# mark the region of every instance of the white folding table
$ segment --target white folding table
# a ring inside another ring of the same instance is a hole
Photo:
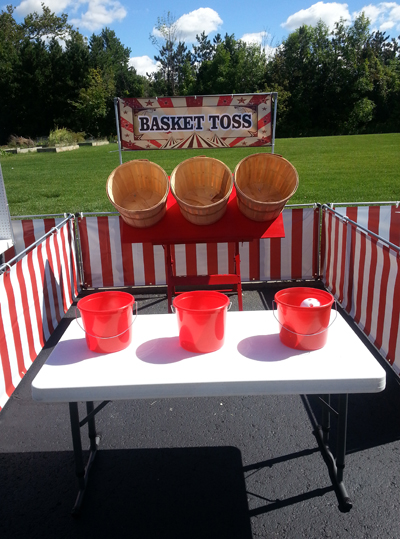
[[[97,451],[99,441],[95,427],[95,415],[111,400],[154,398],[287,394],[319,394],[324,396],[322,420],[316,431],[318,441],[332,474],[340,503],[346,511],[353,506],[342,481],[346,448],[347,412],[347,394],[352,393],[369,393],[380,392],[385,388],[386,372],[342,317],[332,312],[327,344],[323,349],[309,352],[291,349],[280,343],[279,326],[271,311],[227,312],[224,346],[219,350],[208,354],[197,354],[189,352],[180,347],[176,314],[139,315],[134,323],[132,343],[125,350],[110,354],[96,354],[87,348],[84,333],[75,320],[71,323],[32,383],[32,395],[35,400],[43,402],[69,402],[72,435],[79,490],[73,513],[79,513],[88,479],[90,467]],[[339,394],[338,414],[337,453],[335,458],[329,449],[330,405],[330,394]],[[80,427],[87,423],[89,428],[90,453],[86,468],[83,460]],[[87,416],[80,421],[77,402],[86,402]],[[95,409],[93,401],[102,401]]]

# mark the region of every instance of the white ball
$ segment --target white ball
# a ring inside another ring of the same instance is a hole
[[[301,307],[315,307],[320,306],[320,302],[315,298],[307,298],[301,302]]]

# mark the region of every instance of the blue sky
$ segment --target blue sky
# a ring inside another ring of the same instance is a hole
[[[131,49],[131,62],[140,74],[144,74],[155,69],[154,56],[158,52],[148,37],[154,30],[158,18],[170,11],[176,21],[181,39],[190,47],[195,40],[195,36],[203,31],[212,38],[216,33],[225,34],[234,34],[237,39],[273,47],[279,45],[288,34],[303,24],[314,25],[321,19],[330,27],[342,17],[350,23],[359,12],[364,11],[371,21],[371,29],[385,31],[392,37],[398,37],[400,33],[400,0],[396,2],[372,2],[357,0],[350,0],[346,3],[305,0],[283,0],[279,1],[263,0],[219,1],[175,0],[169,5],[159,0],[148,2],[135,2],[124,0],[45,0],[44,3],[57,14],[67,13],[69,22],[79,29],[82,34],[88,37],[106,27],[113,29],[123,45]],[[16,20],[22,20],[25,15],[34,11],[41,12],[41,4],[43,0],[24,0],[14,2]]]

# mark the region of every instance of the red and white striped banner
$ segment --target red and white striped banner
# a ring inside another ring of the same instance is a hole
[[[121,218],[117,216],[100,216],[79,218],[79,228],[85,286],[94,288],[124,286],[166,285],[166,279],[163,246],[148,244],[124,244],[121,240]],[[261,239],[240,244],[241,270],[242,281],[267,280],[313,279],[318,275],[318,210],[311,208],[284,209],[283,215],[286,238]],[[172,249],[175,274],[181,276],[223,274],[233,273],[234,255],[234,244],[228,243],[174,245]]]
[[[332,211],[324,210],[323,217],[322,242],[322,269],[324,283],[343,307],[350,315],[380,353],[391,365],[394,371],[400,375],[400,259],[397,251],[391,249],[383,242],[336,215]]]
[[[78,294],[77,271],[74,235],[74,221],[70,220],[52,234],[48,236],[25,256],[0,276],[0,354],[1,358],[0,379],[0,408],[2,408]]]

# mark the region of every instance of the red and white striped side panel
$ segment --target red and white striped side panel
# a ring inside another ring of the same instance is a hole
[[[15,243],[13,247],[7,250],[4,254],[5,262],[8,262],[18,254],[42,237],[53,228],[65,220],[64,216],[59,218],[34,219],[12,220],[12,226]]]
[[[1,358],[0,373],[0,408],[2,408],[14,390],[77,295],[77,270],[75,250],[73,221],[69,221],[56,232],[48,237],[14,265],[5,273],[0,276],[0,354]]]
[[[120,286],[162,285],[166,284],[164,257],[163,247],[149,244],[123,244],[121,240],[121,221],[119,216],[101,216],[97,217],[85,217],[79,220],[79,227],[85,285],[93,288]],[[317,267],[318,209],[285,209],[283,213],[286,237],[282,239],[257,240],[239,244],[242,281],[294,279],[309,279],[317,276]],[[176,245],[172,247],[172,254],[176,275],[201,275],[234,273],[234,243],[210,243],[208,244],[194,244]]]
[[[395,245],[400,245],[400,207],[387,205],[388,206],[369,206],[347,207],[341,207],[335,208],[336,212],[356,222],[361,226],[380,236]]]
[[[391,365],[394,371],[400,375],[400,259],[397,253],[375,237],[363,232],[354,225],[344,222],[330,211],[324,211],[322,233],[324,246],[322,250],[323,276],[324,283],[346,310],[380,353]]]

